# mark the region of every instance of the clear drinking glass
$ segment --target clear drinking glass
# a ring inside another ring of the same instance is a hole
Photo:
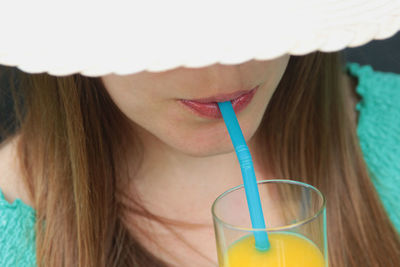
[[[243,185],[230,189],[218,197],[213,203],[212,210],[217,247],[219,266],[224,267],[264,267],[328,267],[328,255],[326,225],[326,204],[324,195],[314,187],[307,184],[290,180],[266,180],[257,182],[266,224],[266,229],[252,229],[244,188]],[[264,252],[256,250],[253,235],[254,231],[267,231],[271,246],[268,251]]]

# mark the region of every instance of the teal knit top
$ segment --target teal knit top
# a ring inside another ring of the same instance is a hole
[[[351,76],[359,78],[356,90],[362,100],[355,106],[359,114],[359,118],[357,131],[362,150],[371,175],[372,180],[391,220],[400,233],[400,102],[400,74],[374,71],[370,65],[361,66],[356,63],[347,63],[346,70]],[[35,210],[18,199],[13,204],[7,203],[0,189],[0,266],[5,267],[11,266],[16,267],[23,267],[36,266],[35,241],[34,225],[35,221]]]

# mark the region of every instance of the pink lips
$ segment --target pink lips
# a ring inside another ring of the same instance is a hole
[[[207,98],[192,100],[187,100],[183,99],[179,101],[200,116],[211,118],[221,118],[222,116],[218,107],[217,102],[231,101],[235,113],[238,113],[246,107],[251,101],[255,93],[259,86],[258,86],[248,91],[240,91],[229,94],[220,95]]]

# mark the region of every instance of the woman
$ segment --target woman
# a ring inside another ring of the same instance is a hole
[[[248,1],[131,1],[103,2],[81,1],[75,4],[71,0],[53,5],[40,0],[22,4],[18,1],[0,2],[0,64],[15,66],[28,73],[17,72],[18,87],[13,90],[16,107],[16,131],[10,131],[0,149],[0,266],[215,266],[217,262],[210,208],[216,197],[227,189],[242,183],[239,166],[224,124],[216,107],[216,101],[232,101],[253,157],[258,179],[289,178],[317,186],[326,195],[330,266],[399,266],[400,248],[398,232],[400,228],[398,179],[400,170],[396,164],[400,159],[397,136],[400,126],[394,114],[399,114],[399,75],[375,72],[367,66],[345,65],[339,53],[320,53],[338,51],[348,46],[359,46],[371,40],[388,38],[400,29],[399,1],[353,0],[316,1],[312,0]]]
[[[258,86],[251,101],[238,113],[238,119],[255,161],[256,176],[261,179],[288,177],[315,185],[326,195],[330,266],[396,266],[400,261],[400,242],[393,223],[399,210],[384,208],[381,203],[393,201],[387,194],[400,192],[395,187],[385,191],[378,184],[391,182],[385,177],[370,173],[364,159],[377,154],[360,149],[360,144],[374,145],[377,139],[358,138],[356,132],[368,131],[368,107],[355,108],[363,86],[367,88],[366,76],[380,81],[380,87],[395,92],[392,96],[382,95],[381,100],[390,101],[400,96],[394,85],[399,85],[399,76],[392,75],[385,84],[379,75],[355,65],[346,71],[340,53],[314,53],[304,56],[282,56],[273,60],[261,61],[252,60],[241,64],[226,66],[217,64],[199,69],[179,68],[158,73],[142,72],[126,76],[106,75],[96,79],[77,75],[56,77],[45,74],[30,75],[20,72],[21,86],[15,93],[16,103],[24,102],[19,111],[19,127],[2,145],[0,151],[0,185],[4,198],[0,205],[0,216],[8,233],[0,234],[2,251],[0,262],[25,266],[34,263],[45,266],[213,266],[217,264],[210,207],[214,199],[225,190],[241,183],[240,169],[222,118],[215,118],[184,102],[238,97]],[[380,161],[381,169],[391,168]],[[375,130],[384,129],[383,125],[375,125]],[[377,186],[373,184],[371,178],[378,179]],[[396,105],[392,112],[400,112]]]

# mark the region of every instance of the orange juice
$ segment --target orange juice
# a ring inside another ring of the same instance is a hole
[[[323,255],[317,246],[309,240],[296,234],[281,232],[277,233],[269,233],[269,239],[271,246],[269,250],[265,252],[260,252],[255,247],[254,235],[247,236],[234,243],[228,250],[227,254],[225,256],[223,267],[325,267],[325,263]]]

